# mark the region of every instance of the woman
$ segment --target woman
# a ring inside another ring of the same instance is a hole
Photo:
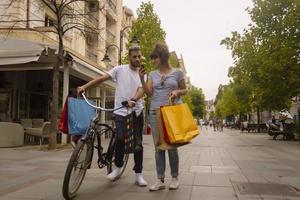
[[[153,63],[157,70],[153,71],[149,74],[149,78],[146,84],[144,78],[145,70],[141,68],[140,73],[141,81],[146,94],[151,97],[150,114],[150,126],[151,126],[154,143],[157,139],[156,122],[156,110],[161,106],[169,104],[169,98],[173,101],[178,101],[182,95],[184,95],[187,93],[185,81],[183,72],[177,69],[172,68],[169,62],[169,51],[167,46],[163,44],[157,44],[152,52],[151,57]],[[150,187],[150,191],[155,191],[160,190],[165,188],[165,183],[164,183],[166,163],[165,156],[165,150],[161,150],[156,148],[155,152],[156,168],[158,178],[157,182]],[[175,149],[168,150],[171,173],[172,179],[168,189],[178,189],[179,185],[178,174],[179,176],[179,158],[177,148],[173,148]]]

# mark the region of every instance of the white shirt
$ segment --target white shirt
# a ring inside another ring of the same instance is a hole
[[[128,101],[132,98],[133,98],[139,88],[142,87],[139,74],[138,71],[136,71],[132,70],[128,64],[126,65],[122,65],[114,67],[114,68],[107,72],[109,76],[111,76],[114,81],[116,82],[115,101],[115,108],[121,107],[123,101]],[[137,115],[140,115],[144,107],[142,99],[140,99],[136,102],[136,106],[134,108],[135,112],[136,110]],[[114,112],[114,114],[125,116],[131,113],[132,109],[123,108]]]

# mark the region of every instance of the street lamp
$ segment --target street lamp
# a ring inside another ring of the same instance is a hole
[[[111,61],[111,60],[108,54],[108,52],[109,48],[114,47],[118,49],[120,53],[120,48],[116,45],[114,44],[112,44],[106,47],[106,49],[105,54],[102,60],[100,60],[106,63],[112,62]],[[118,64],[121,65],[121,58],[119,53],[119,55]]]
[[[139,41],[136,35],[134,35],[131,40],[131,48],[140,48],[139,45]]]
[[[121,58],[123,50],[123,45],[124,33],[126,29],[132,28],[132,26],[127,26],[123,28],[120,32],[120,48],[119,55]]]
[[[119,55],[118,64],[121,65],[122,63],[121,58],[122,60],[121,54],[122,56],[122,52],[121,49],[123,48],[121,44],[120,48],[116,45],[114,44],[112,44],[106,47],[106,49],[105,54],[102,60],[100,60],[106,63],[112,62],[111,61],[111,60],[108,54],[108,52],[109,48],[114,47],[118,49],[119,51]],[[137,36],[133,36],[130,42],[131,43],[131,47],[129,48],[139,48],[139,42],[137,38]]]

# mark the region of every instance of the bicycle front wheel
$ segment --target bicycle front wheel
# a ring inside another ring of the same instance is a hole
[[[85,141],[80,141],[76,146],[72,154],[67,167],[64,178],[63,187],[63,195],[65,199],[70,200],[68,199],[73,199],[76,195],[77,191],[78,191],[85,176],[87,170],[91,163],[91,158],[93,151],[93,145]]]

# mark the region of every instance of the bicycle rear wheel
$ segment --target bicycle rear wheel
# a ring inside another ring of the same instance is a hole
[[[72,154],[67,167],[64,178],[63,187],[63,195],[65,199],[73,199],[76,195],[77,191],[78,191],[85,176],[88,167],[90,166],[91,162],[91,156],[93,152],[93,145],[86,141],[81,140],[76,146]]]
[[[123,159],[123,163],[124,163],[121,169],[121,170],[120,174],[116,177],[116,180],[120,178],[123,174],[126,168],[128,162],[129,154],[125,154]],[[113,155],[113,158],[109,165],[107,167],[107,172],[108,174],[112,172],[112,170],[116,167],[114,161],[115,163],[115,155]]]
[[[104,155],[107,162],[107,174],[111,173],[114,168],[116,168],[115,163],[115,145],[116,135],[115,131],[111,126],[105,125],[102,124],[100,129],[102,129],[103,130],[99,131],[99,135],[109,136],[111,137],[109,144],[106,145],[109,145],[104,147],[107,149],[107,151]],[[119,176],[117,176],[115,180],[119,179],[122,175],[124,172],[128,162],[129,154],[125,154],[123,159],[123,163],[124,163],[121,169]]]

